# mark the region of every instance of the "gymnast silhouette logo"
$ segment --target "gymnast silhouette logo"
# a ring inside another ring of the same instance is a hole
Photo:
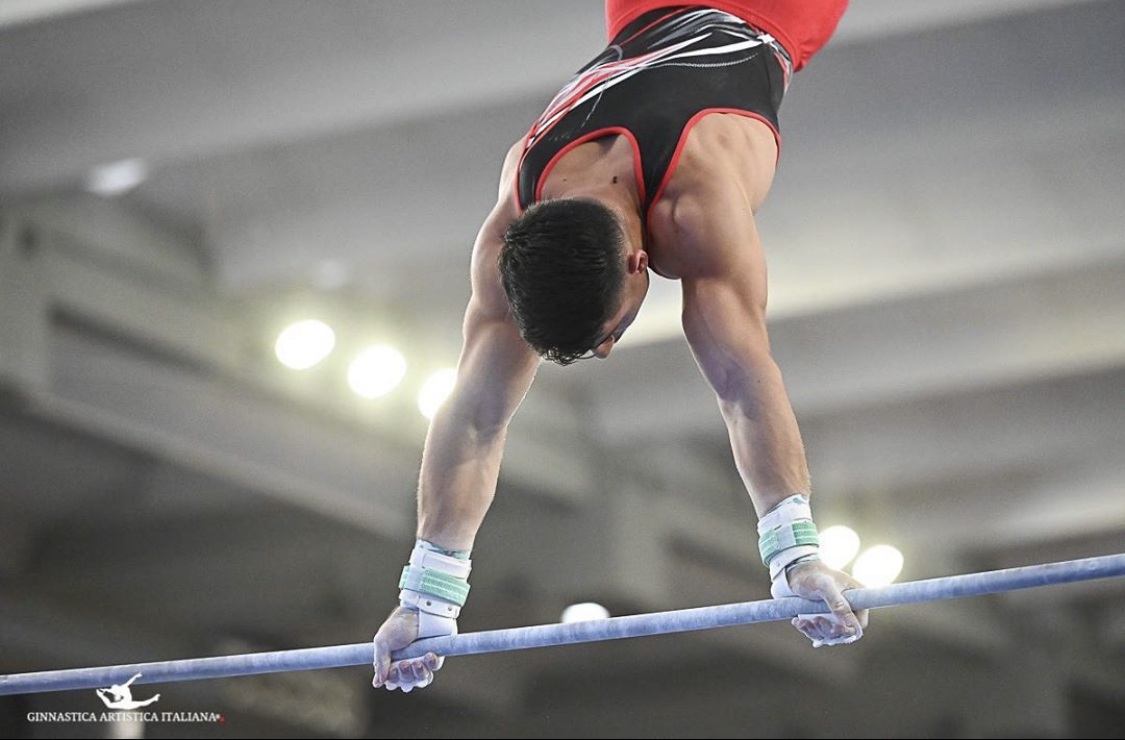
[[[161,697],[159,693],[146,700],[140,701],[133,699],[130,686],[135,680],[141,677],[142,673],[138,673],[123,684],[116,684],[108,688],[101,688],[94,690],[98,696],[109,709],[132,710],[147,706],[154,703]]]

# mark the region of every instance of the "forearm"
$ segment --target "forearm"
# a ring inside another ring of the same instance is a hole
[[[736,380],[720,396],[720,404],[738,470],[748,490],[759,518],[780,500],[797,493],[810,494],[810,479],[806,457],[796,418],[786,392],[780,369],[764,351],[743,364]]]
[[[450,550],[471,550],[475,537],[494,498],[506,433],[506,425],[484,430],[455,410],[456,405],[452,397],[434,416],[428,432],[423,452],[418,498],[418,537]]]

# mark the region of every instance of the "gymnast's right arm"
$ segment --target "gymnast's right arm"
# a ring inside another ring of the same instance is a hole
[[[428,686],[444,659],[431,653],[423,658],[391,664],[390,654],[418,639],[456,633],[456,619],[468,593],[469,556],[478,531],[494,497],[508,424],[529,388],[541,360],[522,339],[512,319],[500,281],[497,263],[504,232],[514,216],[510,195],[517,148],[513,147],[506,161],[500,187],[500,199],[479,232],[472,255],[471,277],[472,293],[463,321],[463,342],[454,390],[432,419],[424,446],[419,486],[417,541],[400,583],[400,602],[375,635],[373,686],[407,690]]]
[[[448,550],[469,551],[493,497],[504,445],[507,425],[531,384],[540,360],[521,338],[508,311],[507,301],[500,285],[497,266],[501,233],[486,235],[474,251],[472,271],[473,294],[466,311],[463,326],[463,346],[458,366],[456,388],[432,420],[424,447],[419,492],[418,537]]]

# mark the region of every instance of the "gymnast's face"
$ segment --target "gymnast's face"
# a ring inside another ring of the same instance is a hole
[[[626,273],[624,282],[622,303],[618,310],[603,327],[602,340],[593,347],[589,356],[601,359],[606,359],[627,328],[633,323],[648,291],[649,285],[648,256],[644,250],[635,250],[626,257]]]

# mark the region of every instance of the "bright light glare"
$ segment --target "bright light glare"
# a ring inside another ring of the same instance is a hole
[[[607,609],[600,604],[593,602],[581,602],[566,607],[561,616],[561,623],[569,623],[602,619],[608,618],[610,615]]]
[[[407,364],[403,355],[392,347],[380,345],[365,350],[351,363],[348,373],[348,381],[353,391],[362,397],[372,399],[384,396],[396,387],[405,376]]]
[[[855,531],[844,525],[835,525],[820,532],[820,549],[819,553],[822,561],[831,568],[840,569],[846,566],[857,555],[860,545],[860,539]]]
[[[421,413],[428,419],[432,419],[437,410],[451,393],[454,387],[456,379],[456,369],[446,369],[434,373],[423,386],[419,394],[418,403]]]
[[[879,587],[888,585],[896,580],[903,567],[904,561],[902,553],[895,547],[888,545],[876,545],[863,552],[856,560],[852,570],[853,576],[867,587]]]
[[[331,351],[335,344],[335,333],[328,325],[318,320],[312,319],[295,323],[284,329],[279,335],[275,344],[275,353],[278,360],[287,367],[297,370],[307,369],[323,360]]]

